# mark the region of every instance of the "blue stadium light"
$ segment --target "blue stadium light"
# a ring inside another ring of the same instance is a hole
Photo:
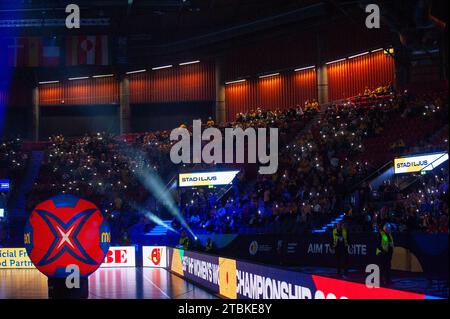
[[[149,192],[153,194],[154,198],[168,210],[171,215],[175,217],[188,232],[194,237],[196,236],[182,215],[175,201],[172,197],[158,173],[152,168],[153,166],[148,161],[143,151],[134,149],[130,147],[127,147],[126,152],[130,165],[137,165],[134,173],[144,188],[146,188]]]
[[[164,221],[159,217],[153,213],[149,210],[142,207],[140,207],[136,204],[134,203],[130,203],[130,206],[137,210],[139,213],[143,215],[156,224],[165,228],[157,231],[153,230],[152,229],[152,233],[159,233],[164,234],[166,229],[175,233],[179,233],[177,231],[170,226],[164,223]]]

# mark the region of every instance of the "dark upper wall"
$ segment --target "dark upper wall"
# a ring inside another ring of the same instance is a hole
[[[119,117],[119,105],[65,105],[63,106],[47,106],[41,107],[40,114],[40,139],[45,139],[52,135],[61,133],[67,136],[79,136],[87,133],[106,132],[114,134],[118,134],[120,130]]]

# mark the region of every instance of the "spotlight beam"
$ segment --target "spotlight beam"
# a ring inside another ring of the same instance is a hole
[[[136,150],[130,147],[126,147],[126,153],[130,166],[133,165],[133,160],[137,165],[134,174],[144,187],[169,211],[194,238],[197,237],[189,226],[184,218],[180,213],[179,209],[167,189],[160,177],[147,160],[144,152]]]
[[[142,207],[134,203],[130,203],[130,207],[131,206],[139,212],[139,214],[142,214],[156,224],[162,226],[167,229],[177,234],[180,233],[171,227],[166,225],[161,218],[160,218],[149,210]]]

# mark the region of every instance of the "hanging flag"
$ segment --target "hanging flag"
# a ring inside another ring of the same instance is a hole
[[[42,54],[41,65],[45,67],[50,67],[59,66],[60,62],[60,48],[59,46],[60,44],[57,38],[53,37],[47,37],[43,39],[43,47]]]
[[[71,36],[66,39],[66,65],[71,66],[87,64],[90,65],[109,65],[109,61],[108,36]]]
[[[37,67],[40,65],[40,61],[42,52],[42,39],[39,37],[15,37],[7,40],[7,56],[8,66],[15,67]]]

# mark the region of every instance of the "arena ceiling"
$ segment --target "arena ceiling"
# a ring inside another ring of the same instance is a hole
[[[59,0],[18,0],[10,1],[0,0],[0,21],[8,19],[40,19],[44,20],[64,18],[66,5],[72,3],[78,4],[81,10],[82,19],[97,19],[108,22],[98,26],[91,26],[89,31],[101,33],[107,31],[111,34],[126,35],[140,38],[153,43],[159,43],[176,40],[222,29],[306,7],[322,1],[268,0],[71,0],[67,1]],[[63,26],[54,26],[40,29],[23,27],[21,31],[29,34],[38,33],[67,33]]]
[[[364,21],[366,14],[364,10],[365,4],[376,2],[382,6],[383,15],[393,32],[399,33],[405,30],[415,29],[420,23],[420,19],[416,19],[421,8],[421,0],[361,0],[351,1],[327,0],[323,1],[313,0],[0,0],[0,33],[7,28],[3,27],[7,21],[14,22],[10,27],[15,35],[26,36],[58,36],[82,34],[107,34],[111,36],[126,38],[129,60],[137,63],[158,57],[200,49],[202,52],[226,48],[226,40],[233,46],[238,42],[245,42],[251,36],[267,37],[271,34],[290,32],[320,23],[327,23],[335,19],[343,19]],[[80,29],[67,30],[63,22],[66,16],[65,7],[71,3],[79,4],[82,19],[90,20],[91,24]],[[27,26],[27,21],[56,22],[52,25],[39,27]],[[434,12],[445,11],[434,5]],[[433,3],[444,3],[448,5],[448,1],[429,1]]]

